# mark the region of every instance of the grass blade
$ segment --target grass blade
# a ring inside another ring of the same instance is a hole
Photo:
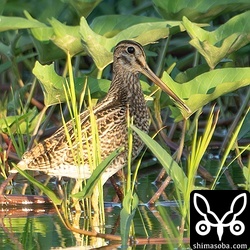
[[[131,191],[128,191],[124,198],[123,203],[123,207],[120,213],[120,218],[121,216],[120,223],[120,229],[122,237],[122,247],[126,247],[128,243],[128,240],[130,232],[131,227],[136,210],[137,207],[139,203],[139,200],[137,195],[132,193]]]
[[[182,192],[186,191],[187,183],[188,179],[184,172],[177,163],[173,159],[171,155],[166,151],[154,140],[149,136],[134,126],[132,124],[131,127],[139,136],[159,161],[173,180],[177,188]]]
[[[16,166],[15,167],[22,176],[23,176],[33,184],[43,191],[43,193],[47,195],[52,201],[55,205],[60,205],[62,202],[62,200],[57,197],[53,191],[49,189],[49,188],[38,181],[33,177],[26,172],[22,170]]]
[[[114,151],[105,159],[101,162],[93,172],[91,176],[88,180],[82,191],[72,195],[72,197],[78,198],[81,199],[85,198],[90,197],[92,193],[94,188],[96,185],[102,174],[105,170],[106,168],[111,162],[123,149],[124,148],[119,148]]]

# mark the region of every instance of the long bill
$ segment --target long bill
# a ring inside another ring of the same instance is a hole
[[[153,82],[157,85],[173,99],[176,103],[182,107],[189,113],[191,113],[191,111],[187,105],[166,85],[161,79],[157,77],[151,69],[146,65],[146,66],[142,68],[142,73],[146,76]]]

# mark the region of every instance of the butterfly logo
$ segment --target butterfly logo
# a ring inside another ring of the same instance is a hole
[[[217,229],[217,233],[219,240],[220,241],[221,241],[224,231],[224,227],[229,227],[231,233],[236,236],[241,235],[245,230],[245,226],[242,221],[238,220],[237,219],[237,215],[238,216],[243,212],[246,207],[247,203],[247,197],[246,193],[239,194],[239,195],[234,198],[231,204],[230,209],[230,210],[225,213],[220,220],[217,215],[212,211],[210,210],[210,206],[206,198],[202,195],[198,193],[195,193],[194,196],[193,200],[194,206],[196,210],[204,219],[196,223],[195,229],[198,234],[202,236],[208,235],[212,227],[218,228]],[[235,204],[241,200],[239,199],[243,199],[243,205],[239,211],[236,211]],[[199,198],[201,203],[202,201],[205,206],[206,211],[201,211],[205,209],[203,205],[203,209],[198,207],[198,202]],[[231,221],[226,223],[225,222],[228,216],[229,216],[233,217]],[[209,218],[214,219],[213,222],[209,221]]]

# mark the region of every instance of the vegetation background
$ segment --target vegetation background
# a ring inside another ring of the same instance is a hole
[[[76,105],[89,103],[89,96],[84,90],[87,86],[90,90],[93,105],[107,93],[112,75],[112,49],[120,40],[133,39],[145,46],[149,65],[157,75],[181,97],[192,110],[192,116],[181,112],[164,93],[159,92],[143,78],[142,85],[152,117],[151,136],[158,132],[154,139],[146,136],[132,127],[142,138],[172,179],[176,189],[174,197],[179,203],[182,219],[180,225],[181,230],[173,234],[183,236],[184,228],[189,228],[189,193],[196,188],[220,189],[219,181],[222,176],[226,176],[228,183],[227,189],[242,189],[250,190],[250,163],[249,159],[250,131],[250,120],[249,109],[250,91],[249,87],[250,79],[249,57],[250,47],[250,5],[249,0],[193,1],[179,0],[138,0],[134,1],[122,0],[87,1],[81,0],[32,1],[18,0],[7,1],[1,0],[0,5],[0,141],[0,181],[7,178],[9,169],[35,141],[48,137],[61,125],[62,112],[66,120],[72,116],[70,111],[73,97]],[[124,207],[128,206],[128,210],[121,212],[122,220],[130,222],[124,227],[120,229],[124,245],[130,233],[134,212],[138,207],[133,180],[127,193],[129,198],[125,200]],[[218,166],[212,172],[213,178],[206,177],[211,173],[201,172],[201,167],[209,164],[211,157],[219,160]],[[231,172],[233,164],[244,180],[238,184]],[[44,192],[57,204],[61,203],[53,196],[54,192],[44,187]],[[64,87],[67,81],[74,86],[68,97]],[[205,181],[202,185],[196,182],[196,172],[203,175]],[[36,186],[37,182],[26,176]],[[180,161],[183,155],[186,160]],[[172,158],[176,162],[171,165]]]

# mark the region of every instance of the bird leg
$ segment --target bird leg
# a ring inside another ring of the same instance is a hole
[[[124,196],[123,192],[120,187],[117,183],[115,178],[116,177],[112,176],[109,178],[112,185],[121,203],[123,200]]]

